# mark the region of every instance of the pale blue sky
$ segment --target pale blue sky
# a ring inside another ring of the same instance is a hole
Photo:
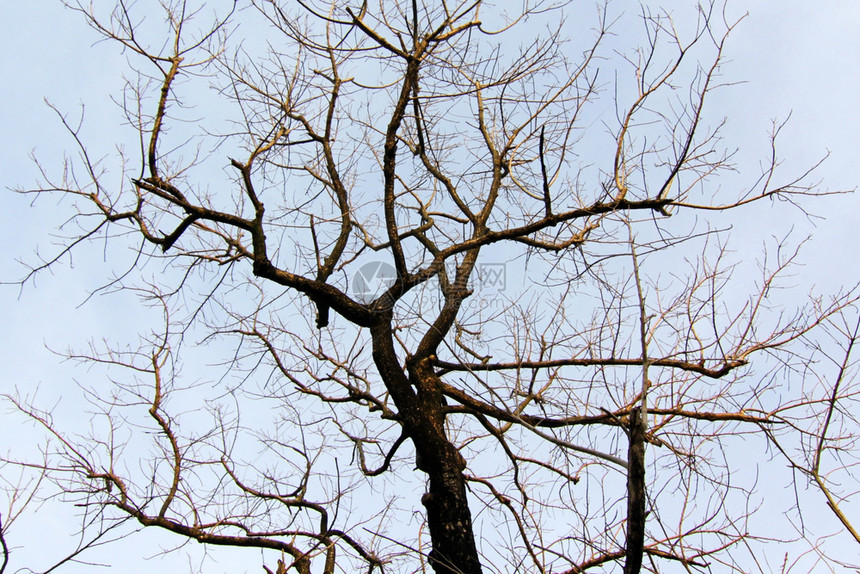
[[[831,156],[818,172],[824,189],[849,189],[860,184],[860,114],[857,110],[860,74],[860,4],[851,0],[811,2],[798,0],[730,1],[730,13],[751,12],[729,43],[727,79],[747,82],[716,94],[710,109],[729,117],[727,137],[747,150],[741,152],[747,166],[755,166],[766,153],[771,119],[793,115],[783,135],[781,152],[788,170],[801,171],[829,151]],[[39,173],[28,155],[33,151],[48,169],[57,169],[69,142],[53,112],[42,101],[46,98],[74,116],[81,101],[87,105],[86,130],[90,137],[117,140],[119,132],[109,94],[119,94],[123,61],[113,45],[93,44],[95,37],[77,16],[50,0],[6,3],[0,23],[0,71],[4,75],[0,101],[0,180],[4,188],[34,185]],[[79,308],[89,290],[101,284],[112,268],[92,246],[76,255],[74,269],[64,262],[23,289],[0,285],[0,307],[7,326],[0,333],[0,353],[4,366],[0,381],[0,392],[38,389],[46,407],[62,399],[55,410],[59,421],[74,422],[83,405],[73,379],[85,380],[88,374],[45,349],[82,348],[91,338],[117,338],[131,341],[151,315],[135,311],[134,299],[98,298]],[[825,218],[812,224],[798,215],[795,222],[768,219],[766,210],[739,217],[734,247],[761,253],[761,240],[745,246],[742,238],[772,224],[777,234],[794,222],[801,235],[813,234],[804,256],[805,273],[796,279],[802,296],[813,283],[828,291],[860,280],[858,211],[860,195],[825,199],[811,206],[811,211]],[[67,216],[51,198],[43,198],[30,208],[30,200],[2,191],[0,281],[19,279],[24,270],[15,259],[33,260],[34,249],[52,254],[51,232]],[[12,573],[21,567],[45,568],[44,540],[51,538],[55,559],[73,548],[74,539],[64,540],[64,532],[75,525],[66,516],[42,513],[38,522],[24,520],[12,532],[8,542],[23,547],[13,554]],[[114,572],[150,572],[154,564],[135,564],[131,557],[157,555],[153,534],[143,534],[120,551],[83,557],[116,562]],[[33,438],[28,427],[11,427],[0,421],[0,451],[28,445]],[[220,572],[260,572],[259,560],[246,551],[235,565],[224,561],[203,568],[209,574]],[[181,553],[164,558],[165,571],[186,571],[187,558]],[[67,572],[92,571],[81,567],[71,567]],[[676,0],[663,6],[690,4]]]

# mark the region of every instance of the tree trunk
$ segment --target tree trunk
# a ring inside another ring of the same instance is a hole
[[[435,457],[429,448],[412,439],[421,454],[422,470],[429,475],[429,490],[422,496],[422,503],[426,508],[428,525],[433,548],[429,556],[431,566],[436,574],[480,574],[482,570],[475,543],[470,509],[468,503],[464,478],[462,472],[463,464],[461,455],[450,443],[441,451],[437,451]]]
[[[447,438],[444,427],[445,412],[440,382],[426,358],[408,360],[409,377],[395,355],[390,319],[384,319],[372,328],[374,361],[398,410],[402,424],[415,447],[417,467],[428,475],[429,489],[422,497],[422,503],[425,507],[432,548],[429,557],[430,564],[436,574],[480,574],[482,570],[477,550],[463,472],[466,463],[459,451]]]
[[[639,408],[634,408],[630,414],[628,461],[628,503],[627,526],[626,551],[623,574],[638,574],[641,569],[643,557],[645,522],[645,468],[644,464],[645,454],[645,419],[641,417]]]

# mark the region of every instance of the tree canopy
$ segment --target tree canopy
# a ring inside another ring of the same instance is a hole
[[[759,172],[736,174],[736,153],[721,140],[724,119],[707,108],[714,91],[724,89],[723,54],[735,22],[720,5],[704,4],[680,26],[669,12],[642,7],[634,27],[607,6],[583,8],[563,2],[301,2],[199,3],[118,2],[109,13],[83,3],[68,5],[127,57],[126,90],[115,98],[125,114],[127,134],[114,157],[94,157],[81,123],[61,108],[57,112],[76,148],[61,170],[43,167],[44,182],[22,193],[61,196],[72,215],[61,249],[32,267],[24,283],[90,244],[110,245],[116,261],[105,289],[135,292],[164,319],[132,348],[98,347],[71,355],[108,373],[89,390],[98,425],[86,439],[67,433],[41,406],[16,395],[8,398],[51,436],[41,462],[5,460],[37,471],[86,513],[81,530],[92,539],[128,520],[205,544],[265,550],[265,572],[517,572],[770,570],[756,558],[762,548],[817,547],[817,528],[792,532],[759,515],[752,501],[774,486],[756,472],[757,459],[791,469],[779,478],[797,489],[809,487],[859,544],[860,540],[843,508],[852,498],[856,411],[851,350],[858,334],[855,289],[810,297],[794,308],[785,304],[798,244],[792,237],[773,242],[754,277],[731,250],[731,215],[762,202],[789,202],[800,214],[826,194],[812,177],[818,164],[783,170],[777,153],[778,123]],[[802,521],[806,506],[787,496],[784,510]],[[207,371],[213,378],[194,373],[194,359],[211,352]]]

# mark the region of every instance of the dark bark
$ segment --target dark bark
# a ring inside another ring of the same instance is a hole
[[[628,491],[627,534],[625,549],[625,555],[624,574],[638,574],[641,569],[643,557],[646,506],[645,493],[645,418],[640,416],[640,408],[635,408],[631,411],[629,420],[628,477],[627,485]]]
[[[429,557],[431,566],[437,574],[477,574],[482,571],[475,542],[471,515],[463,473],[466,463],[459,451],[447,438],[444,429],[444,398],[441,392],[441,383],[433,372],[428,360],[424,359],[410,368],[410,378],[417,390],[420,416],[410,434],[418,454],[418,468],[428,475],[429,488],[422,498],[422,504],[426,507],[428,527],[434,545]]]
[[[430,564],[436,574],[480,574],[482,570],[477,550],[463,472],[466,463],[459,451],[447,438],[444,426],[445,413],[441,382],[433,371],[429,358],[412,358],[407,359],[408,376],[399,362],[394,349],[390,318],[388,313],[372,328],[374,361],[398,409],[401,423],[415,446],[417,467],[428,475],[428,490],[421,499],[426,509],[427,522],[433,548],[429,555]]]

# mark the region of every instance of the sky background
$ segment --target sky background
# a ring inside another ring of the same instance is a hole
[[[710,103],[710,112],[728,117],[727,139],[741,146],[740,165],[755,166],[768,152],[768,133],[773,121],[792,117],[783,133],[781,153],[788,173],[801,172],[829,152],[830,157],[817,173],[823,189],[851,189],[860,183],[858,94],[860,89],[860,4],[851,0],[818,2],[777,0],[744,2],[733,0],[728,10],[737,15],[748,9],[749,17],[738,27],[728,45],[725,79],[744,83],[717,93]],[[0,96],[0,233],[0,282],[19,280],[27,269],[18,260],[35,261],[34,253],[53,254],[52,233],[68,214],[50,197],[37,201],[10,193],[9,189],[33,186],[40,176],[32,154],[49,170],[57,170],[70,143],[55,113],[44,103],[45,98],[75,117],[86,103],[85,127],[88,137],[111,142],[120,139],[116,108],[109,97],[120,93],[125,62],[114,46],[99,42],[78,16],[54,1],[4,2],[0,31],[0,71],[4,80]],[[86,381],[87,372],[51,352],[84,347],[90,339],[133,340],[153,317],[136,309],[133,296],[98,296],[84,303],[90,290],[101,285],[113,268],[94,245],[74,256],[74,266],[64,261],[25,286],[0,285],[0,310],[6,326],[0,332],[0,393],[38,394],[41,405],[54,408],[58,422],[85,423],[80,413],[86,408],[74,381]],[[860,280],[858,211],[860,195],[826,198],[809,205],[811,212],[822,219],[809,219],[794,211],[790,222],[765,210],[753,210],[733,220],[737,227],[733,248],[760,254],[762,231],[772,227],[777,236],[793,225],[798,237],[811,236],[800,260],[805,264],[797,278],[798,297],[814,287],[828,293]],[[74,547],[74,522],[48,504],[36,517],[24,517],[13,528],[8,542],[17,547],[12,557],[11,573],[25,567],[39,571]],[[117,572],[150,572],[153,562],[131,566],[141,557],[155,556],[164,538],[145,533],[99,558],[115,562]],[[0,405],[0,453],[34,446],[36,433]],[[247,552],[233,565],[224,558],[203,568],[207,572],[260,572],[259,562]],[[180,553],[163,558],[171,571],[186,571],[187,555]],[[668,9],[689,2],[662,2]],[[199,557],[190,560],[192,571],[201,564]],[[43,545],[46,539],[52,540],[49,554]],[[0,513],[7,510],[0,496]]]

